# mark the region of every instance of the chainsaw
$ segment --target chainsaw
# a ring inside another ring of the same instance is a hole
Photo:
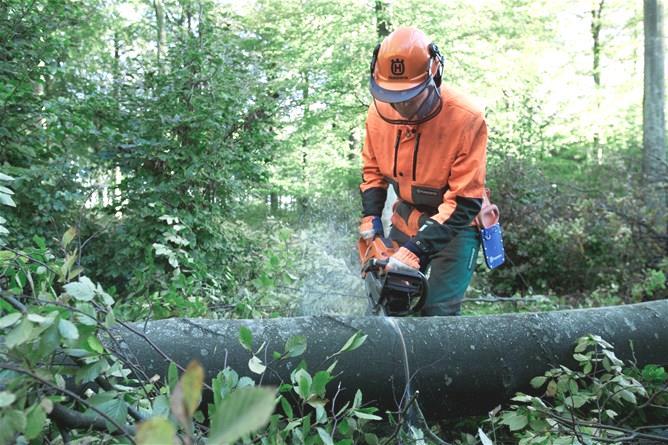
[[[372,315],[405,316],[419,312],[426,302],[428,287],[426,276],[417,270],[387,270],[389,259],[400,247],[396,242],[384,237],[377,236],[372,239],[367,240],[360,238],[358,242],[358,247],[361,266],[361,275],[365,282],[366,293],[369,300],[369,311]]]

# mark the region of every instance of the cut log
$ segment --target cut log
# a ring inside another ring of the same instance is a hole
[[[361,331],[368,336],[364,344],[356,350],[338,355],[336,369],[343,391],[336,399],[339,407],[360,388],[365,400],[385,410],[396,410],[406,385],[406,364],[410,373],[411,389],[420,391],[418,400],[426,417],[434,419],[484,414],[520,391],[528,391],[530,379],[561,363],[575,369],[576,363],[572,358],[574,342],[580,337],[589,333],[599,335],[614,345],[617,356],[625,360],[633,359],[630,343],[639,366],[650,363],[664,365],[668,363],[668,300],[631,305],[540,313],[522,313],[493,316],[411,318],[355,317],[328,316],[246,320],[172,319],[152,321],[134,325],[136,329],[142,330],[162,351],[184,367],[193,359],[203,364],[209,380],[226,366],[259,382],[260,376],[251,372],[247,364],[252,355],[239,342],[240,327],[245,326],[252,330],[255,350],[266,341],[266,346],[258,355],[268,367],[261,381],[264,386],[290,382],[290,373],[303,357],[311,373],[325,368],[334,360],[329,357],[336,353],[354,333]],[[149,375],[167,375],[168,362],[142,337],[122,329],[123,347],[135,355]],[[283,352],[286,341],[296,335],[304,336],[309,344],[302,357],[272,362],[272,351]],[[328,388],[330,401],[337,386],[331,382]]]

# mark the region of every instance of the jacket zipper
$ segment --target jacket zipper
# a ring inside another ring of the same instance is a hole
[[[402,132],[403,131],[399,130],[398,131],[395,143],[394,152],[393,176],[396,178],[397,176],[397,166],[398,150],[400,142]]]
[[[419,144],[421,133],[417,133],[416,138],[416,140],[414,148],[413,161],[413,165],[412,178],[414,182],[416,181],[416,177],[417,163],[418,156]]]

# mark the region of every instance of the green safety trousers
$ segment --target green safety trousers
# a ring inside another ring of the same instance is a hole
[[[446,248],[432,256],[429,264],[428,279],[429,290],[426,303],[421,312],[421,316],[438,316],[459,315],[461,311],[461,305],[466,291],[472,279],[480,246],[480,235],[477,227],[468,227],[459,231],[457,235],[449,242]],[[406,235],[393,228],[390,232],[390,237],[401,244],[409,240]]]

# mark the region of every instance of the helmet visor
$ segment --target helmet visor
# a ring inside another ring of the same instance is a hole
[[[418,94],[405,101],[389,103],[379,100],[374,95],[374,105],[380,117],[387,122],[395,124],[414,125],[428,120],[437,115],[441,108],[441,102],[440,91],[431,79]]]
[[[405,102],[412,99],[418,95],[428,86],[431,79],[429,77],[423,82],[415,86],[411,86],[405,89],[397,90],[393,90],[381,87],[376,81],[373,76],[371,76],[369,86],[370,84],[370,91],[374,99],[383,102],[392,104],[393,103]],[[402,86],[398,84],[394,86]]]

